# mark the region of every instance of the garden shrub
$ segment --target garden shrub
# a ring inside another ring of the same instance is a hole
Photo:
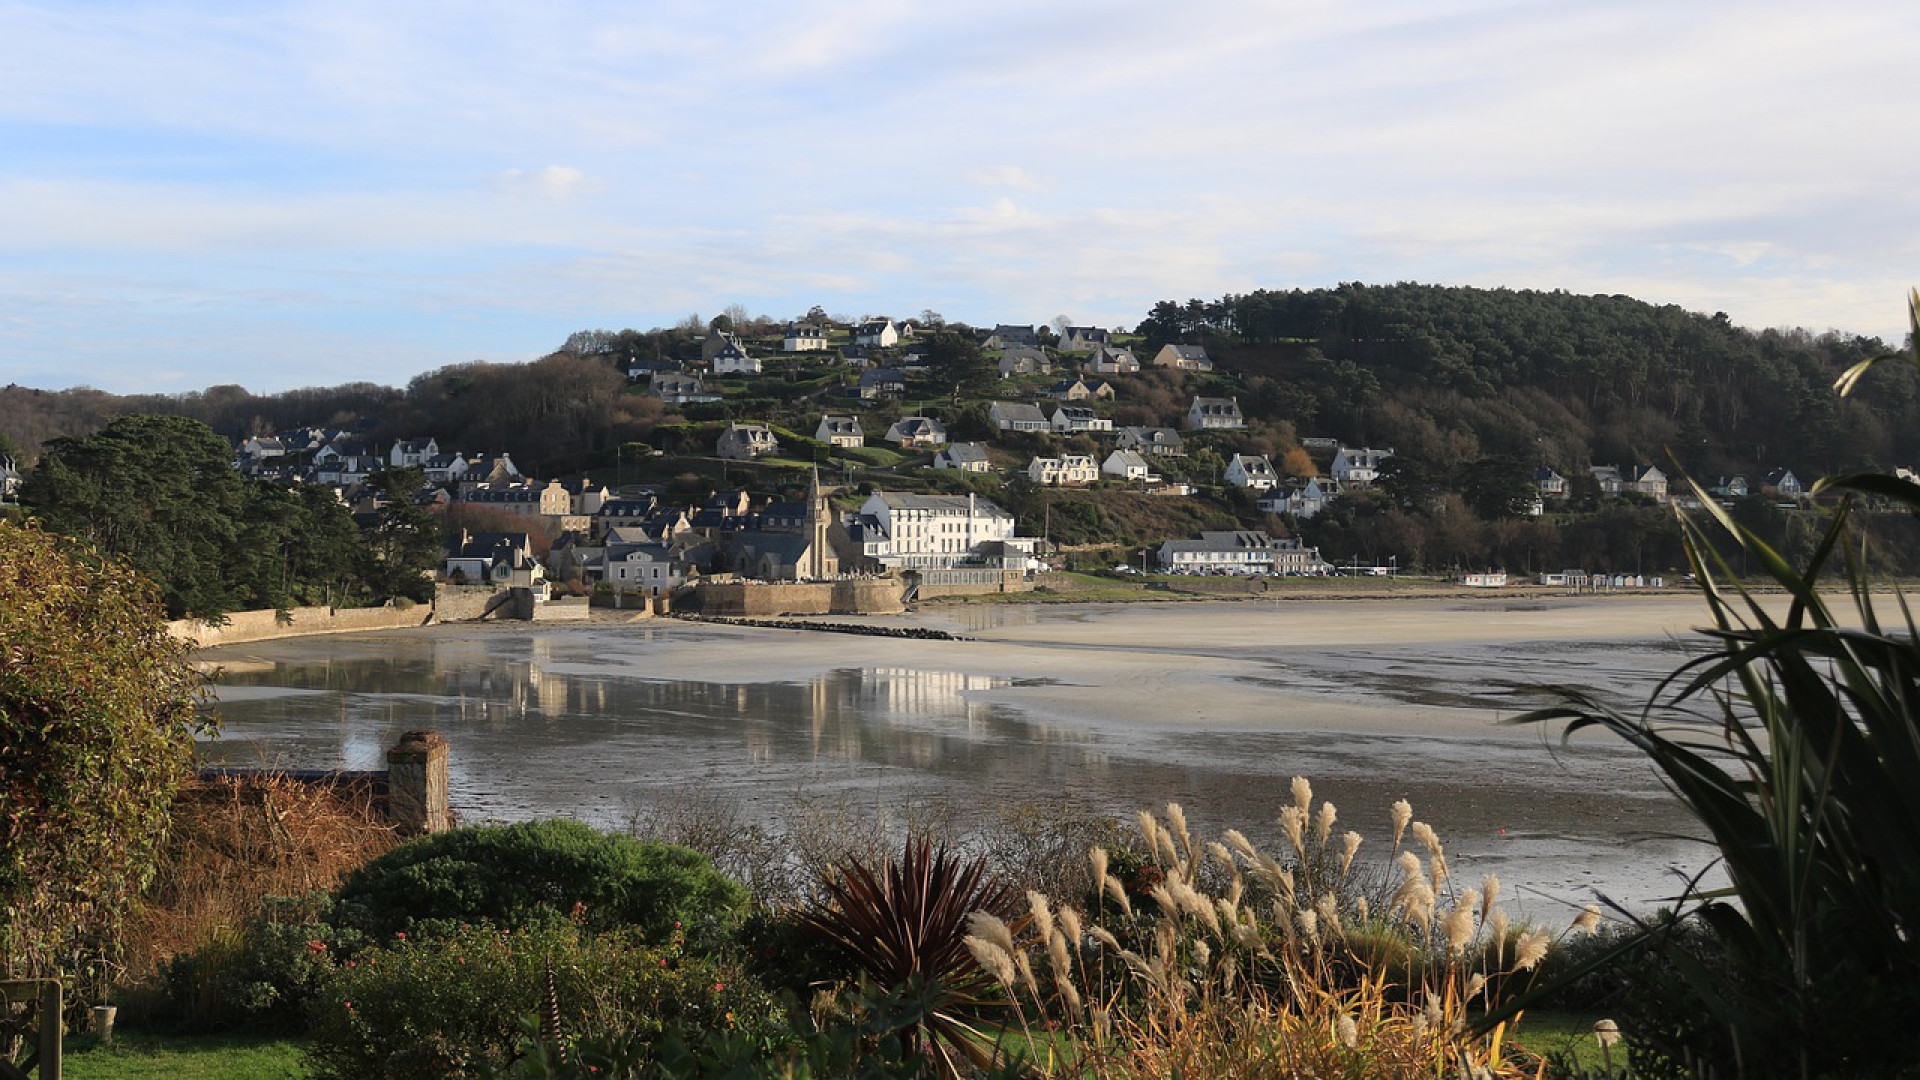
[[[671,1028],[740,1032],[746,1038],[769,1038],[785,1030],[784,1013],[758,984],[734,966],[687,951],[678,934],[652,945],[634,931],[591,934],[571,921],[513,930],[470,924],[434,938],[406,937],[404,930],[342,965],[312,1008],[308,1060],[320,1080],[423,1080],[476,1075],[510,1066],[524,1041],[524,1020],[541,1012],[547,971],[551,968],[561,1032],[574,1036],[620,1030],[645,1041]]]
[[[460,828],[411,841],[349,874],[338,890],[342,918],[377,940],[390,939],[397,931],[431,931],[460,923],[487,922],[500,927],[515,928],[572,918],[588,931],[636,927],[652,940],[663,940],[678,923],[703,947],[722,941],[741,917],[746,899],[744,889],[715,870],[705,857],[685,848],[601,832],[575,820],[553,819],[503,825]]]
[[[271,898],[237,933],[224,935],[190,953],[172,959],[161,972],[166,994],[162,1016],[187,1031],[211,1031],[236,1029],[286,1031],[303,1025],[308,1005],[335,972],[335,956],[350,955],[365,941],[357,930],[330,924],[335,902],[326,892],[299,899]]]

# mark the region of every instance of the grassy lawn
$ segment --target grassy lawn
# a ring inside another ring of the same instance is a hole
[[[216,1036],[160,1036],[122,1031],[112,1046],[101,1046],[90,1036],[74,1036],[67,1039],[62,1072],[66,1080],[171,1080],[182,1076],[203,1080],[303,1080],[309,1075],[302,1060],[300,1044],[291,1040],[234,1035]]]
[[[1592,1032],[1594,1022],[1601,1018],[1600,1014],[1572,1012],[1529,1010],[1510,1037],[1513,1043],[1544,1057],[1560,1054],[1571,1057],[1582,1071],[1591,1070],[1598,1072],[1607,1061]],[[1626,1054],[1624,1046],[1616,1044],[1611,1053],[1611,1065],[1618,1074],[1625,1075]]]

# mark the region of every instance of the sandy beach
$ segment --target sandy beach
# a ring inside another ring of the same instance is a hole
[[[568,811],[606,822],[637,805],[676,799],[692,786],[731,793],[777,817],[781,787],[806,781],[857,784],[877,801],[922,797],[1001,801],[1063,798],[1115,813],[1178,800],[1204,828],[1269,829],[1295,774],[1340,806],[1344,824],[1384,843],[1390,803],[1404,797],[1441,833],[1462,876],[1494,871],[1543,916],[1600,891],[1640,908],[1650,906],[1706,861],[1709,851],[1674,838],[1689,822],[1638,754],[1599,735],[1561,746],[1556,732],[1501,722],[1552,700],[1551,685],[1576,685],[1633,707],[1680,661],[1706,610],[1697,596],[1578,597],[947,607],[860,622],[942,628],[972,640],[936,641],[653,621],[579,625],[449,624],[410,631],[250,644],[209,651],[206,659],[276,671],[383,661],[412,649],[430,657],[437,692],[421,714],[438,727],[485,719],[453,735],[466,789],[491,817]],[[361,727],[416,722],[401,694],[375,700],[351,685],[322,714],[331,745],[377,747],[380,736]],[[229,739],[302,738],[305,725],[262,719],[274,676],[226,693]],[[543,758],[514,723],[533,729],[564,723],[590,749]],[[696,741],[690,727],[731,686],[743,702],[732,727],[712,719]],[[506,673],[469,692],[464,674],[493,666]],[[578,700],[596,695],[633,695],[589,711]],[[778,741],[797,732],[811,739],[797,750]]]

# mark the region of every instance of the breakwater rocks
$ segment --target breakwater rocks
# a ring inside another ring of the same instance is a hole
[[[685,621],[761,628],[810,631],[908,639],[955,641],[974,640],[942,630],[917,627],[895,627],[837,623],[797,619],[766,619],[700,615],[692,613],[675,613],[672,617]]]

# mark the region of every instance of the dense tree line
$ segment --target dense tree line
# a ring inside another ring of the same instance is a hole
[[[1304,433],[1328,435],[1356,444],[1426,444],[1470,453],[1543,459],[1562,468],[1663,460],[1669,448],[1690,471],[1703,476],[1787,466],[1806,476],[1854,467],[1908,464],[1920,456],[1920,374],[1894,364],[1875,374],[1875,393],[1843,401],[1829,389],[1838,372],[1859,359],[1889,351],[1878,338],[1794,330],[1749,331],[1735,326],[1722,314],[1707,316],[1618,296],[1401,284],[1382,286],[1348,284],[1332,289],[1253,292],[1212,301],[1160,302],[1137,328],[1151,350],[1166,342],[1202,342],[1243,379],[1268,378],[1269,403]]]
[[[292,489],[246,478],[232,466],[229,444],[202,422],[181,417],[138,414],[117,418],[93,434],[52,440],[21,490],[21,502],[45,529],[81,539],[103,555],[123,561],[156,583],[168,617],[216,618],[230,611],[322,604],[349,606],[396,598],[431,599],[431,579],[423,576],[441,559],[440,526],[411,500],[422,484],[418,469],[377,473],[370,484],[381,501],[361,525],[329,488],[313,484]]]

